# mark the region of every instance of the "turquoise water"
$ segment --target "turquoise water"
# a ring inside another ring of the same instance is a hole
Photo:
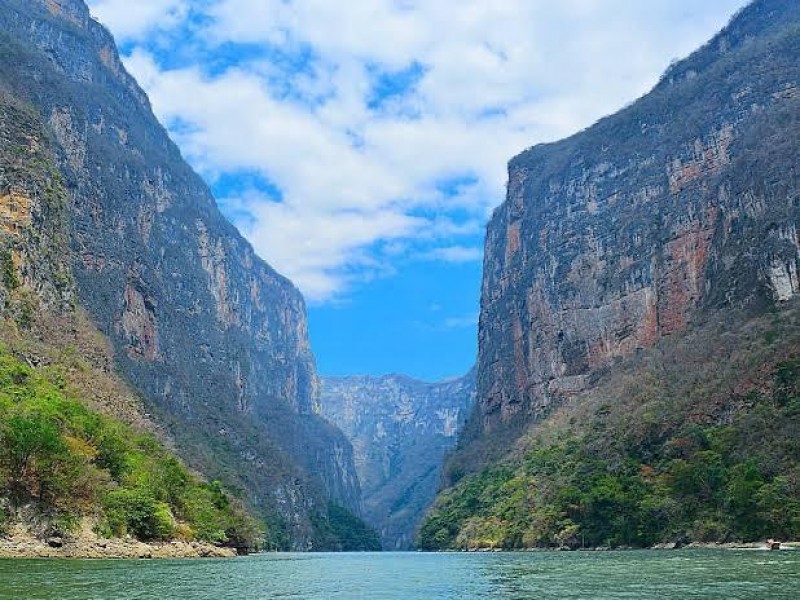
[[[376,554],[272,554],[230,560],[154,561],[0,561],[0,599],[92,600],[141,599],[229,599],[233,600],[276,599],[463,600],[497,598],[513,600],[544,599],[690,599],[703,598],[736,599],[800,599],[800,551],[771,552],[751,551],[698,550],[694,551],[649,551],[550,553],[458,554],[390,553]]]

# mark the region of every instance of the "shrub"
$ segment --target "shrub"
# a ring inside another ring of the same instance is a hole
[[[226,524],[225,514],[214,503],[214,492],[206,486],[198,486],[187,492],[184,498],[184,516],[193,529],[197,539],[211,543],[219,544],[227,541],[227,537],[225,532]]]
[[[106,537],[131,535],[143,541],[166,540],[178,535],[184,539],[197,539],[219,544],[230,543],[241,549],[256,548],[263,534],[241,504],[230,497],[218,482],[210,484],[202,482],[152,436],[137,434],[122,423],[90,411],[79,400],[71,398],[57,365],[41,371],[26,366],[0,347],[0,506],[33,504],[54,523],[66,530],[76,525],[82,516],[101,517],[95,530]]]
[[[6,508],[0,505],[0,537],[6,533],[6,527],[9,520],[9,516]]]
[[[0,251],[0,270],[2,273],[2,280],[5,287],[9,290],[14,290],[18,288],[20,284],[12,254],[10,250],[5,249],[5,250]]]
[[[130,535],[142,541],[163,540],[170,538],[174,531],[174,521],[168,505],[157,501],[149,490],[141,489],[126,489],[122,488],[109,492],[105,500],[105,514],[110,531],[116,536]]]
[[[19,502],[28,497],[44,499],[51,490],[58,489],[66,482],[57,480],[60,474],[59,463],[69,461],[68,449],[55,424],[40,415],[13,415],[5,422],[0,435],[0,464],[5,472],[6,483],[13,501]]]

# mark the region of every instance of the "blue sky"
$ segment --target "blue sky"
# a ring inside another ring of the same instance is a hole
[[[526,147],[573,133],[648,91],[671,60],[687,55],[722,27],[745,0],[558,0],[362,0],[348,3],[314,0],[88,0],[93,12],[116,36],[126,65],[150,96],[155,111],[190,162],[209,183],[221,207],[267,261],[297,284],[308,300],[312,343],[322,375],[403,373],[429,380],[461,375],[474,363],[484,226],[492,210],[503,200],[507,160]]]

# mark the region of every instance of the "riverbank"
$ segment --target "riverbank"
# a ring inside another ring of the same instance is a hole
[[[190,558],[227,558],[236,556],[236,550],[201,543],[176,541],[160,543],[143,543],[135,540],[123,539],[105,539],[94,536],[84,536],[76,538],[60,538],[56,537],[43,540],[21,533],[13,533],[6,537],[0,537],[0,559],[35,559],[39,558],[66,559],[167,559]]]
[[[767,542],[751,542],[747,543],[741,542],[693,542],[682,546],[677,546],[674,544],[658,544],[652,547],[652,549],[725,549],[760,550],[769,550]],[[781,542],[779,550],[796,550],[800,549],[800,542],[794,541]]]
[[[680,550],[684,549],[729,550],[770,550],[765,542],[691,542],[686,544],[662,543],[647,547],[631,547],[627,546],[611,547],[607,546],[589,547],[565,547],[510,549],[505,549],[497,547],[480,547],[465,549],[455,549],[440,551],[447,553],[516,553],[539,552],[546,553],[569,552],[592,552],[615,551],[646,550]],[[781,543],[779,550],[795,550],[800,551],[800,541],[787,541]]]

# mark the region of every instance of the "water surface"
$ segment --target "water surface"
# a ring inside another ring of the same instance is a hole
[[[734,599],[800,599],[800,551],[773,552],[714,550],[606,552],[462,554],[387,553],[373,554],[271,554],[228,560],[111,561],[0,561],[0,599],[88,600],[147,599],[238,600],[273,599],[466,600],[492,598],[513,600],[544,599]]]

